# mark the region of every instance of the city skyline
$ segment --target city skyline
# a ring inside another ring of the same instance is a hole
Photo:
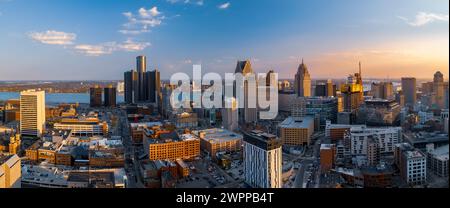
[[[97,2],[69,0],[62,2],[12,0],[0,2],[0,53],[0,81],[11,80],[121,80],[124,71],[135,69],[133,58],[139,55],[147,55],[147,70],[152,71],[155,67],[160,71],[162,79],[167,79],[176,72],[191,72],[193,64],[202,64],[205,72],[227,73],[233,71],[238,60],[250,59],[255,72],[265,73],[271,69],[279,73],[282,79],[293,77],[303,57],[313,79],[329,78],[343,79],[358,69],[358,61],[363,62],[363,77],[384,79],[405,77],[428,78],[440,70],[448,81],[448,1],[378,1],[368,2],[363,5],[351,0],[340,2],[325,2],[295,1],[276,2],[263,0],[255,4],[250,1],[209,1],[205,0],[187,1],[168,0],[127,2],[116,0],[103,4]]]

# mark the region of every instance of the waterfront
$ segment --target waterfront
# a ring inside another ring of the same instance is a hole
[[[90,100],[89,94],[87,93],[46,93],[46,103],[48,104],[69,103],[73,103],[88,104]],[[0,101],[3,101],[11,99],[19,99],[21,93],[17,92],[0,92]],[[117,103],[120,103],[124,101],[124,99],[123,95],[119,94],[117,94]]]

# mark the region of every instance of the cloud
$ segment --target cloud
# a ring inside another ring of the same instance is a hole
[[[120,33],[127,35],[137,35],[150,32],[150,28],[156,27],[162,24],[162,21],[166,18],[160,14],[162,14],[157,7],[153,7],[148,10],[143,7],[138,10],[137,14],[133,14],[132,12],[125,12],[121,14],[126,17],[128,21],[122,25],[123,29],[119,30]]]
[[[57,45],[72,45],[77,36],[73,33],[69,33],[52,30],[49,30],[45,32],[31,32],[28,34],[29,38],[42,43],[44,44]]]
[[[203,6],[204,4],[204,0],[165,0],[168,2],[172,4],[182,3],[183,4],[190,4],[194,5]]]
[[[103,55],[110,54],[114,51],[115,45],[114,47],[115,43],[113,42],[109,42],[111,43],[106,43],[97,45],[93,45],[83,44],[75,46],[74,49],[78,52],[88,56],[99,56]]]
[[[227,2],[227,3],[222,4],[218,6],[219,9],[224,10],[229,8],[231,4],[229,3],[231,2]]]
[[[148,10],[147,10],[144,8],[140,8],[138,12],[139,12],[140,16],[143,18],[155,17],[161,14],[158,10],[157,7],[154,7],[152,8]]]
[[[136,42],[130,39],[128,39],[128,40],[121,43],[114,42],[110,42],[93,45],[88,44],[84,44],[76,45],[74,48],[76,51],[82,54],[89,56],[98,56],[112,54],[112,53],[117,51],[134,52],[141,51],[145,49],[150,46],[151,46],[151,44],[147,42]]]
[[[404,21],[408,24],[412,26],[417,27],[423,26],[430,23],[438,21],[449,22],[449,15],[443,14],[429,13],[423,12],[419,12],[416,16],[414,20],[412,20],[412,21],[405,17],[401,16],[396,16],[400,19]]]
[[[151,46],[151,44],[147,42],[135,42],[130,39],[129,39],[123,43],[118,45],[118,49],[121,50],[130,52],[141,51],[150,46]]]

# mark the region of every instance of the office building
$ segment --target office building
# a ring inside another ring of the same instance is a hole
[[[334,123],[336,123],[337,119],[338,107],[338,99],[335,97],[308,97],[310,98],[306,98],[306,115],[311,116],[313,116],[319,120],[315,122],[318,124],[316,125],[315,123],[315,129],[317,130],[321,129],[325,129],[326,125],[326,121],[329,120]]]
[[[200,138],[201,150],[205,151],[214,159],[216,158],[216,154],[222,152],[236,152],[241,151],[242,145],[243,135],[235,133],[225,129],[213,128],[215,129],[209,129],[191,132],[197,137]]]
[[[189,134],[185,134],[179,135],[175,132],[166,131],[160,132],[156,132],[146,129],[144,133],[143,146],[144,144],[144,151],[148,156],[150,160],[169,160],[184,159],[188,159],[196,157],[200,155],[200,140],[193,135]]]
[[[297,72],[295,76],[295,91],[298,97],[310,97],[311,95],[311,80],[309,72],[307,67],[302,60],[302,62],[298,68]]]
[[[109,132],[109,128],[107,122],[102,122],[97,118],[83,117],[79,117],[81,118],[64,118],[59,122],[54,124],[54,129],[63,130],[71,130],[72,135],[83,136],[96,136],[100,135],[103,136],[107,136]]]
[[[156,105],[161,105],[162,101],[161,83],[160,78],[160,73],[159,71],[155,69],[154,71],[150,71],[145,73],[146,78],[145,81],[147,93],[147,102],[152,103]]]
[[[116,107],[117,103],[116,99],[117,89],[115,88],[111,85],[107,86],[109,87],[104,88],[104,106],[107,107]]]
[[[329,97],[336,96],[336,94],[335,90],[336,86],[334,84],[333,86],[332,80],[317,80],[316,82],[315,89],[315,93],[314,95],[318,97]]]
[[[416,78],[409,77],[407,78],[402,78],[402,91],[405,98],[405,105],[413,106],[416,104],[417,100],[417,93],[416,95],[417,89],[416,90],[417,85],[416,82]]]
[[[244,132],[244,174],[245,182],[249,185],[256,188],[282,188],[282,142],[274,135],[255,130],[250,132]]]
[[[393,86],[392,82],[380,82],[378,83],[372,83],[370,92],[374,99],[393,99],[394,97],[393,90]]]
[[[231,108],[224,108],[221,110],[222,116],[222,124],[224,128],[229,130],[230,131],[237,131],[239,127],[238,114],[238,106],[237,101],[234,97],[232,98],[226,99],[225,102],[228,102],[231,106]]]
[[[290,106],[290,108],[291,116],[297,119],[299,119],[303,118],[306,114],[306,99],[303,97],[292,97],[290,101],[289,100]]]
[[[101,88],[98,85],[90,89],[90,106],[93,107],[101,107],[102,105],[102,99],[103,93]]]
[[[427,169],[426,160],[426,156],[421,152],[417,150],[411,145],[408,143],[400,143],[395,145],[394,158],[394,163],[397,167],[399,169],[401,178],[409,185],[423,185],[426,181],[426,167]]]
[[[20,131],[23,137],[40,137],[45,129],[45,91],[39,91],[29,90],[27,91],[22,91],[20,94]]]
[[[311,141],[312,134],[314,133],[314,119],[311,117],[296,118],[294,117],[289,117],[283,121],[279,126],[280,135],[283,145],[290,146],[306,146],[310,145]]]
[[[442,109],[445,108],[445,97],[444,92],[445,94],[444,85],[444,81],[443,74],[439,71],[434,74],[433,85],[433,107],[438,109]]]
[[[395,101],[403,108],[405,105],[405,96],[403,95],[403,91],[399,90],[401,91],[398,91],[395,95]]]
[[[326,173],[330,171],[330,170],[334,168],[335,161],[336,157],[336,146],[333,144],[321,144],[320,151],[320,165],[321,173]]]
[[[427,168],[432,172],[438,176],[441,177],[448,177],[449,167],[449,145],[445,145],[434,149],[434,148],[431,150],[427,152]]]
[[[6,101],[5,100],[3,111],[3,122],[6,123],[7,123],[20,120],[20,100],[18,99],[11,99]]]
[[[244,86],[236,86],[235,89],[238,90],[243,87],[244,93],[244,108],[240,108],[238,111],[239,117],[239,122],[242,123],[253,123],[257,122],[258,118],[257,119],[257,104],[258,106],[257,100],[257,90],[256,86],[258,86],[257,80],[255,75],[255,89],[250,89],[250,86],[247,80],[244,82]],[[236,68],[235,73],[241,73],[244,77],[248,75],[255,74],[251,65],[250,60],[245,60],[247,61],[238,61]],[[255,97],[249,95],[250,91],[250,90],[254,91],[254,95],[256,95]],[[256,105],[254,106],[249,106],[252,102]],[[237,94],[235,94],[234,97],[237,97]],[[253,101],[249,100],[252,99]]]
[[[146,78],[147,62],[146,56],[140,56],[136,57],[136,68],[138,76],[138,87],[136,92],[135,92],[137,95],[138,101],[143,101],[147,100],[148,96],[147,95],[147,90],[145,83]]]
[[[349,75],[348,79],[346,84],[341,85],[341,93],[343,100],[343,110],[346,112],[353,112],[358,109],[360,105],[364,102],[363,97],[363,87],[361,84],[357,84],[357,76]]]
[[[124,75],[124,90],[125,102],[128,104],[136,103],[138,99],[137,98],[137,93],[138,79],[138,75],[136,71],[134,70],[130,70],[132,71],[125,72]]]
[[[279,91],[278,98],[278,106],[279,112],[290,113],[291,113],[291,100],[297,97],[294,91],[292,90],[281,90],[283,91]]]
[[[400,116],[401,106],[397,102],[392,99],[388,100],[380,99],[370,99],[365,101],[364,105],[363,105],[358,109],[357,118],[357,122],[372,126],[392,126],[398,123],[400,119],[399,114]]]
[[[21,188],[21,160],[16,154],[8,156],[4,156],[0,155],[0,188]]]

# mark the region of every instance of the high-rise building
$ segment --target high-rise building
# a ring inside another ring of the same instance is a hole
[[[228,98],[230,99],[226,99],[225,102],[229,102],[230,105],[231,103],[231,108],[223,108],[222,111],[223,128],[230,130],[228,131],[237,131],[239,126],[238,115],[238,104],[236,99],[234,98]]]
[[[138,56],[136,59],[136,68],[138,75],[138,86],[137,93],[138,101],[146,101],[148,96],[147,95],[147,89],[145,83],[145,75],[147,67],[147,61],[146,56]]]
[[[161,83],[160,76],[160,72],[157,70],[147,72],[147,61],[145,56],[138,56],[136,59],[136,70],[125,72],[124,77],[124,81],[125,101],[127,104],[146,103],[151,103],[157,105],[160,113],[162,109],[161,105],[162,101]]]
[[[119,93],[124,93],[125,89],[125,83],[121,81],[122,82],[118,82],[116,86],[118,94]]]
[[[304,117],[306,114],[306,99],[303,97],[292,97],[289,102],[290,104],[290,108],[291,116],[296,119],[300,119]]]
[[[14,155],[6,156],[1,156],[0,154],[0,189],[3,188],[21,188],[21,160],[15,153]]]
[[[364,94],[361,67],[361,63],[359,63],[359,72],[349,76],[346,84],[341,85],[341,93],[343,100],[343,108],[344,112],[348,112],[352,114],[355,112],[364,101]],[[350,116],[354,117],[354,114]]]
[[[332,80],[328,79],[330,80],[318,80],[316,81],[315,92],[315,96],[322,97],[330,97],[335,96],[335,90],[334,92],[335,87],[332,82]]]
[[[282,188],[282,141],[274,135],[255,130],[250,132],[244,132],[244,170],[245,182],[249,185],[256,188]]]
[[[365,104],[358,109],[357,118],[358,123],[364,123],[368,125],[377,126],[389,126],[396,125],[400,119],[400,115],[401,107],[397,102],[392,99],[388,100],[380,99],[370,99],[365,101]]]
[[[327,119],[334,123],[336,123],[337,119],[338,107],[338,98],[334,97],[308,97],[310,98],[306,98],[306,115],[311,116],[318,118],[318,122],[315,122],[319,125],[315,125],[315,129],[325,129]]]
[[[104,106],[107,107],[116,107],[116,96],[117,90],[111,85],[107,86],[109,87],[104,88]]]
[[[443,74],[439,71],[434,74],[433,85],[434,107],[440,109],[441,109],[445,108],[445,104],[444,87],[444,81]]]
[[[161,87],[160,76],[160,72],[157,70],[152,71],[146,72],[146,80],[145,78],[146,87],[148,94],[148,100],[146,100],[150,103],[153,103],[159,105],[160,105],[162,101]]]
[[[138,99],[137,98],[137,92],[136,94],[138,87],[137,89],[138,83],[138,74],[135,70],[131,70],[129,71],[124,73],[124,89],[125,99],[125,103],[129,104],[136,103]]]
[[[417,99],[416,90],[417,92],[416,85],[416,78],[408,77],[404,78],[402,78],[402,91],[405,98],[405,105],[415,106]]]
[[[20,94],[20,130],[22,137],[30,136],[31,137],[40,137],[45,129],[45,91],[27,90],[29,91],[22,91]]]
[[[298,70],[295,76],[295,91],[298,97],[310,97],[311,95],[311,80],[309,72],[307,67],[302,60],[302,62],[298,68]]]
[[[101,107],[102,105],[102,96],[103,90],[98,85],[93,88],[90,88],[90,106],[93,107]]]
[[[395,101],[402,107],[406,106],[405,105],[405,97],[403,93],[403,91],[398,91],[395,95]]]
[[[381,82],[379,83],[372,83],[371,88],[371,93],[373,97],[374,98],[385,99],[389,99],[393,98],[394,94],[393,93],[393,86],[392,82]]]
[[[347,83],[341,86],[341,92],[343,99],[343,104],[344,112],[353,112],[358,109],[360,105],[365,101],[360,99],[361,98],[363,86],[359,84],[357,84],[356,79],[356,77],[352,75],[351,74],[348,78]]]
[[[238,90],[242,87],[244,88],[244,108],[238,110],[239,118],[239,122],[242,123],[252,123],[257,122],[257,92],[256,88],[258,85],[257,80],[255,74],[255,89],[249,89],[250,86],[247,80],[244,82],[244,86],[236,86],[235,89]],[[254,74],[251,64],[249,60],[245,60],[247,61],[238,61],[235,73],[241,73],[245,78],[245,76],[250,74]],[[256,106],[250,106],[250,99],[255,99],[254,104],[255,102]],[[250,90],[254,90],[255,97],[250,96]],[[237,97],[237,94],[234,94],[235,97]]]

